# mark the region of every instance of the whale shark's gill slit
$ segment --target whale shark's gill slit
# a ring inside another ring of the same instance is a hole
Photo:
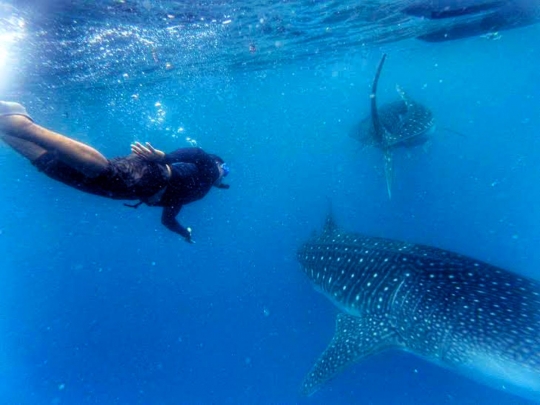
[[[403,279],[398,286],[394,292],[393,291],[390,308],[394,308],[396,299],[401,289],[405,283],[405,281],[407,280]]]

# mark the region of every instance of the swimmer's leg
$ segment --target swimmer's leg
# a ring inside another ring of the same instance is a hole
[[[33,143],[16,137],[6,135],[1,135],[0,133],[0,138],[6,143],[13,149],[33,163],[35,161],[44,154],[48,151]]]
[[[89,177],[95,177],[102,173],[108,166],[108,161],[100,152],[85,144],[49,130],[34,123],[20,104],[0,102],[0,137],[14,149],[22,155],[32,161],[46,152],[55,152],[61,161]]]

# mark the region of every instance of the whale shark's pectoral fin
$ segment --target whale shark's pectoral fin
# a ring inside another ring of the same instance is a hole
[[[318,390],[321,386],[348,366],[365,358],[386,349],[397,346],[395,334],[383,319],[364,319],[344,314],[338,314],[336,321],[336,330],[333,339],[308,374],[302,385],[302,394],[311,395]]]
[[[386,180],[387,190],[389,198],[390,200],[392,196],[392,188],[394,175],[393,154],[391,148],[386,148],[384,151],[384,168]]]

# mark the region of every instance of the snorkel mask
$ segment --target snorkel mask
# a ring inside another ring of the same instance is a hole
[[[227,164],[226,163],[222,163],[220,166],[221,170],[222,168],[223,173],[223,177],[225,177],[229,174],[230,170]]]
[[[230,170],[227,164],[223,162],[219,166],[223,173],[222,178],[222,179],[226,177],[229,174]],[[222,189],[229,189],[231,185],[225,184],[222,181],[215,187]]]

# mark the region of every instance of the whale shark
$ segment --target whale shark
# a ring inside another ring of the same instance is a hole
[[[499,31],[524,27],[540,22],[540,2],[532,0],[413,0],[401,11],[405,14],[412,17],[418,17],[424,21],[439,22],[433,25],[432,29],[416,38],[429,42],[442,42],[477,36],[482,36],[495,39],[499,38]]]
[[[411,147],[423,144],[427,141],[434,129],[434,121],[432,112],[428,108],[412,99],[399,86],[395,87],[401,99],[378,107],[377,102],[377,90],[379,78],[386,58],[385,53],[380,60],[372,86],[370,97],[371,111],[369,116],[365,118],[351,130],[350,136],[364,144],[381,148],[384,154],[384,166],[388,195],[391,199],[394,173],[393,164],[393,150],[399,147]]]
[[[339,229],[329,214],[321,234],[313,236],[298,249],[297,258],[308,278],[339,310],[332,340],[306,377],[301,390],[306,395],[313,394],[332,378],[349,366],[385,350],[394,349],[405,351],[499,389],[531,399],[540,400],[540,282],[460,254],[434,247],[346,232]]]

